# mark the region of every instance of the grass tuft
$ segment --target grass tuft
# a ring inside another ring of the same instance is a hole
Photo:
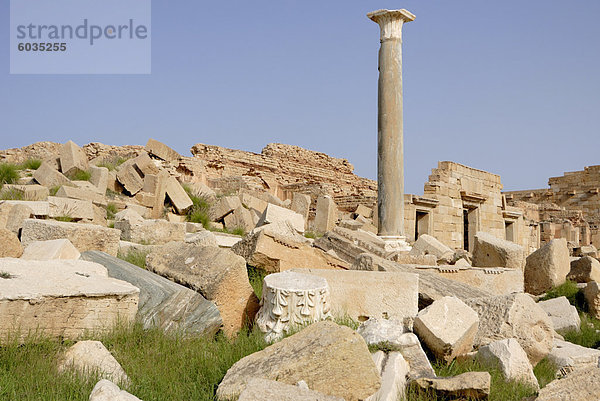
[[[151,252],[143,250],[130,248],[127,253],[122,253],[124,252],[119,251],[117,256],[118,258],[137,266],[144,269],[146,268],[146,257]]]
[[[25,161],[18,166],[19,169],[24,170],[28,169],[31,170],[36,170],[41,166],[42,162],[42,160],[33,158]]]
[[[263,282],[264,278],[269,274],[261,269],[257,268],[247,265],[248,277],[255,294],[258,297],[259,301],[262,297]]]
[[[107,215],[107,219],[112,220],[114,219],[116,213],[118,212],[117,207],[114,203],[108,203],[106,207]]]
[[[62,222],[73,222],[76,220],[72,217],[67,215],[62,215],[64,216],[60,216],[54,217],[54,220]]]
[[[9,189],[3,188],[0,192],[0,200],[24,200],[24,196],[23,192],[13,188]]]
[[[69,174],[68,177],[70,180],[77,181],[89,181],[91,178],[91,172],[89,171],[78,170],[73,173]]]
[[[115,171],[117,167],[124,163],[128,159],[118,156],[114,156],[97,164],[97,167],[105,167],[110,171]]]
[[[564,296],[568,299],[570,303],[578,308],[578,309],[583,311],[584,309],[585,302],[583,298],[583,295],[577,287],[577,284],[572,281],[568,280],[561,285],[554,288],[548,291],[541,301],[560,297]]]
[[[581,324],[580,331],[572,330],[562,334],[566,341],[586,347],[591,348],[596,348],[600,347],[600,320],[594,318],[586,313],[580,313]]]
[[[10,273],[3,271],[1,272],[0,273],[0,278],[5,279],[9,279],[13,278],[13,274],[12,276]]]
[[[205,198],[194,192],[189,186],[184,184],[183,187],[186,192],[192,201],[193,205],[190,209],[187,216],[187,220],[190,222],[198,223],[202,224],[205,229],[210,229],[210,224],[211,220],[209,216],[209,212],[211,207],[211,204],[208,199]]]
[[[13,164],[9,163],[0,163],[0,188],[5,184],[13,184],[17,182],[20,177],[17,166]]]

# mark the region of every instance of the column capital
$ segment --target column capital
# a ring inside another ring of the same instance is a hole
[[[381,41],[392,39],[401,39],[401,35],[403,23],[407,22],[414,21],[415,15],[404,9],[394,10],[381,9],[367,13],[367,17],[380,25],[381,32]]]

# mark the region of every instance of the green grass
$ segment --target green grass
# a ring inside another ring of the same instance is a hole
[[[106,207],[107,215],[107,219],[112,220],[114,219],[115,215],[118,211],[116,205],[113,203],[108,203]]]
[[[22,191],[17,190],[13,188],[9,189],[3,188],[0,192],[0,200],[24,200],[24,195]]]
[[[586,347],[591,348],[596,348],[600,347],[600,321],[586,313],[580,312],[581,326],[579,331],[574,330],[563,333],[563,336],[566,341]]]
[[[60,188],[60,186],[54,186],[50,188],[49,189],[49,195],[51,196],[55,196],[58,191]]]
[[[571,304],[575,306],[580,310],[584,310],[586,308],[584,306],[585,302],[582,294],[577,287],[577,283],[568,280],[561,285],[549,290],[546,294],[541,300],[547,300],[564,296],[568,299]]]
[[[105,167],[110,171],[114,171],[119,166],[124,163],[128,159],[118,156],[114,156],[101,162],[97,164],[97,167]]]
[[[0,273],[0,278],[3,279],[11,279],[13,277],[10,273],[3,271],[1,272]]]
[[[128,262],[137,266],[144,269],[146,268],[146,256],[150,253],[147,251],[136,249],[129,249],[127,253],[123,253],[119,251],[117,256],[118,258]]]
[[[198,223],[202,224],[205,229],[210,229],[210,221],[209,213],[211,206],[209,200],[195,193],[189,186],[184,184],[183,187],[186,192],[192,201],[193,205],[190,209],[187,216],[187,220],[190,222]]]
[[[534,373],[536,377],[541,388],[545,387],[549,383],[555,379],[557,369],[556,365],[546,358],[545,358],[537,364],[534,368]]]
[[[69,174],[68,177],[70,180],[79,181],[89,181],[91,177],[91,172],[89,171],[78,170],[73,173]]]
[[[0,188],[5,184],[13,184],[17,182],[20,177],[17,166],[13,164],[9,163],[0,163]]]
[[[25,161],[18,166],[19,169],[24,170],[28,169],[31,170],[36,170],[41,166],[42,162],[40,159],[36,159],[32,158]]]
[[[305,231],[304,234],[305,237],[308,238],[316,239],[317,238],[317,234],[315,232],[309,231]]]
[[[94,337],[102,342],[120,363],[132,382],[124,389],[145,401],[162,401],[215,400],[215,391],[226,372],[236,361],[267,346],[259,330],[243,331],[233,341],[219,334],[214,338],[191,337],[165,333],[159,329],[144,330],[139,323],[134,325],[118,327],[107,334]],[[68,372],[60,375],[56,370],[56,363],[61,354],[73,342],[38,340],[21,345],[14,343],[0,349],[0,400],[50,401],[87,401],[90,393],[98,378],[93,375],[88,378]]]
[[[54,220],[62,222],[74,222],[75,219],[73,217],[66,215],[62,216],[60,216],[54,217]]]
[[[247,265],[248,276],[251,285],[255,293],[259,300],[262,298],[263,281],[267,274],[264,270]]]

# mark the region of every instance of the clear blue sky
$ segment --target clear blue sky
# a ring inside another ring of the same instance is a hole
[[[364,15],[377,8],[406,8],[418,17],[404,28],[405,179],[407,192],[421,194],[427,177],[438,160],[450,160],[500,174],[506,190],[546,187],[548,177],[600,163],[600,0],[423,1],[288,1],[152,1],[152,75],[9,76],[8,0],[0,3],[2,22],[0,33],[0,116],[1,148],[18,147],[44,140],[63,142],[70,139],[82,145],[92,141],[114,144],[144,144],[149,137],[160,139],[186,156],[194,143],[205,143],[258,152],[269,142],[288,143],[342,157],[354,164],[357,175],[376,178],[376,123],[378,27]]]

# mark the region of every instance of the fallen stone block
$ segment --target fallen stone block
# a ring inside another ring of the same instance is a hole
[[[571,305],[566,297],[565,296],[538,302],[538,305],[547,313],[551,320],[555,331],[561,332],[575,330],[579,331],[581,321],[576,307]]]
[[[493,235],[485,232],[478,232],[475,236],[474,243],[473,256],[472,265],[478,267],[500,267],[513,268],[523,270],[524,264],[524,251],[523,247],[513,242],[497,238]]]
[[[96,192],[91,191],[70,186],[61,186],[56,193],[56,197],[66,198],[80,200],[89,201],[96,205],[104,207],[107,205],[107,201],[106,197]],[[49,201],[53,197],[48,197]]]
[[[139,171],[135,168],[135,164],[132,158],[121,165],[116,175],[116,177],[119,182],[128,193],[133,196],[143,188],[144,184],[144,180]]]
[[[373,209],[370,208],[362,204],[359,204],[355,210],[354,212],[355,216],[362,216],[369,219],[372,218],[373,214]]]
[[[476,348],[489,344],[495,341],[510,338],[515,338],[527,354],[533,367],[548,354],[552,347],[554,330],[550,319],[545,311],[533,301],[528,294],[513,294],[512,295],[481,298],[464,301],[478,313],[480,319],[478,332],[474,344]]]
[[[438,260],[444,257],[448,257],[454,253],[452,249],[447,246],[439,241],[434,237],[426,234],[422,234],[413,245],[411,250],[409,254],[414,256],[423,255],[434,255]]]
[[[578,257],[580,257],[589,256],[593,258],[597,258],[598,256],[598,252],[597,248],[593,245],[589,244],[591,245],[582,246],[573,250],[573,256]]]
[[[185,240],[186,228],[186,224],[166,221],[161,219],[151,220],[144,220],[135,210],[127,209],[116,214],[115,219],[114,227],[121,231],[121,240],[128,241],[137,243],[159,245],[164,244],[174,241],[182,242]]]
[[[567,279],[579,283],[587,283],[593,281],[600,282],[600,262],[596,259],[592,257],[588,256],[584,256],[576,260],[570,262],[570,271],[568,275],[567,274]]]
[[[244,357],[229,369],[217,389],[217,399],[226,400],[236,397],[244,391],[250,379],[259,378],[274,380],[289,384],[295,384],[302,380],[313,390],[329,395],[340,397],[348,401],[356,401],[365,399],[376,392],[381,384],[380,376],[365,343],[359,335],[350,328],[341,326],[329,321],[322,321],[311,325],[297,333],[260,351]]]
[[[235,196],[224,196],[211,208],[210,213],[211,220],[215,221],[219,221],[223,219],[227,215],[237,208],[242,206],[241,202],[239,197]]]
[[[193,205],[192,201],[184,189],[174,177],[169,177],[166,182],[166,194],[174,207],[179,214],[185,214]]]
[[[53,218],[59,218],[66,217],[77,220],[86,219],[93,220],[95,216],[92,202],[89,201],[50,196],[48,199],[49,210],[48,217]]]
[[[202,246],[211,246],[218,247],[217,241],[215,236],[212,232],[205,230],[206,231],[201,231],[193,233],[187,233],[185,237],[185,242],[191,244]]]
[[[214,232],[214,235],[217,242],[217,245],[222,248],[231,248],[235,246],[236,244],[242,240],[242,237],[237,235],[230,234],[218,232]]]
[[[129,382],[129,378],[119,363],[108,350],[101,341],[88,341],[79,341],[75,344],[67,349],[60,359],[58,366],[58,371],[63,372],[69,369],[77,370],[85,375],[97,372],[101,378],[115,382],[124,384]]]
[[[314,227],[315,231],[322,233],[332,230],[335,226],[338,218],[338,214],[337,207],[334,201],[330,196],[327,195],[317,198],[316,209],[316,213],[314,223]]]
[[[536,390],[540,388],[527,355],[516,339],[511,338],[495,341],[480,348],[477,353],[476,358],[482,365],[491,368],[496,368],[500,370],[507,381],[515,381],[523,383],[530,386]]]
[[[238,206],[233,212],[229,214],[224,217],[224,223],[226,228],[230,230],[237,229],[241,229],[245,232],[251,231],[255,226],[252,216],[251,212],[242,206]]]
[[[33,241],[26,247],[21,258],[27,260],[46,260],[63,259],[78,260],[80,256],[80,252],[75,247],[68,239],[54,239],[56,240],[38,241]]]
[[[105,194],[108,187],[109,176],[109,172],[108,168],[104,167],[91,166],[90,169],[91,176],[90,179],[90,183],[94,185],[97,189],[97,192],[101,194]]]
[[[357,321],[364,321],[371,317],[380,318],[394,318],[402,321],[406,318],[414,318],[418,311],[418,289],[419,283],[418,276],[414,274],[397,272],[328,270],[324,269],[291,269],[296,272],[313,275],[325,278],[329,284],[331,293],[330,301],[332,308],[332,315],[337,316],[348,316]]]
[[[304,232],[305,222],[303,216],[291,210],[272,204],[268,204],[259,221],[257,226],[262,226],[267,224],[276,223],[282,223],[286,222],[290,224],[297,232],[302,233]]]
[[[50,188],[67,184],[71,181],[67,177],[54,168],[47,162],[43,162],[39,168],[33,172],[33,178],[40,184],[46,187]]]
[[[132,159],[138,171],[142,172],[142,177],[145,177],[147,175],[154,175],[158,174],[159,170],[157,166],[147,153],[142,153],[133,159]]]
[[[569,374],[565,377],[559,380],[555,380],[549,383],[539,391],[538,396],[534,401],[588,401],[600,399],[600,368],[596,367],[592,367],[576,371]]]
[[[102,252],[94,251],[87,251],[82,254],[81,259],[101,264],[107,269],[110,277],[128,282],[140,289],[137,317],[146,329],[155,326],[168,331],[172,330],[188,334],[201,335],[212,337],[220,328],[223,322],[218,309],[214,303],[209,301],[197,292],[154,273]]]
[[[306,222],[309,216],[311,202],[311,198],[309,195],[300,193],[294,192],[292,196],[292,202],[290,206],[291,210],[299,214],[303,217]]]
[[[598,282],[593,281],[587,284],[583,291],[585,299],[588,305],[590,314],[596,318],[596,319],[600,319],[600,286]]]
[[[42,185],[35,184],[27,185],[9,184],[5,184],[2,188],[2,194],[8,191],[19,194],[23,200],[28,201],[44,201],[48,199],[49,193],[49,189]]]
[[[95,385],[89,397],[89,401],[143,401],[138,398],[132,395],[126,391],[121,389],[115,384],[105,379],[102,379]]]
[[[417,334],[438,359],[443,359],[449,363],[458,356],[470,352],[473,347],[474,338],[477,333],[479,318],[476,312],[456,297],[445,297],[435,301],[429,306],[419,312],[414,322],[414,329]]]
[[[452,377],[422,378],[416,380],[417,385],[424,390],[433,390],[438,397],[453,399],[467,399],[472,400],[483,399],[487,399],[490,393],[491,377],[488,372],[468,372]]]
[[[400,352],[391,352],[386,355],[383,351],[378,351],[373,355],[373,359],[380,373],[382,385],[376,393],[366,399],[366,401],[395,401],[404,399],[405,390],[408,374],[410,369],[408,364]]]
[[[146,261],[148,270],[175,281],[197,291],[209,300],[215,302],[223,320],[223,330],[229,336],[235,336],[247,320],[252,321],[259,307],[257,298],[249,282],[245,261],[229,250],[213,247],[203,247],[190,244],[171,242],[155,250],[148,255]]]
[[[89,167],[88,159],[83,149],[78,146],[74,142],[70,140],[60,147],[59,154],[60,163],[62,174],[69,175],[76,173],[78,171],[87,171]]]
[[[570,271],[570,263],[569,252],[566,240],[563,238],[559,239],[554,239],[527,257],[524,273],[525,285],[525,291],[534,295],[538,295],[565,282],[566,278]]]
[[[328,395],[308,389],[301,388],[297,385],[290,385],[278,381],[255,378],[249,380],[244,390],[240,395],[238,401],[271,401],[275,400],[280,401],[345,401],[341,398]]]
[[[587,348],[582,346],[558,339],[554,339],[553,347],[548,355],[548,359],[556,366],[559,376],[563,376],[575,370],[592,367],[599,367],[600,363],[600,350],[591,348]]]
[[[54,338],[63,337],[69,339],[76,339],[88,332],[108,330],[118,321],[128,322],[134,319],[138,306],[139,290],[131,284],[108,277],[104,267],[95,263],[69,260],[37,261],[5,258],[0,260],[0,271],[9,276],[0,280],[0,340],[16,335],[19,341],[23,341],[30,333],[36,333]]]
[[[0,258],[19,258],[23,253],[23,247],[19,239],[15,233],[4,228],[0,228],[0,244],[2,245],[0,248]]]
[[[375,345],[384,344],[395,349],[401,349],[405,344],[403,342],[404,339],[403,334],[410,329],[403,321],[395,319],[388,319],[370,318],[361,324],[357,330],[357,331],[364,339],[368,345]]]
[[[25,220],[33,216],[33,211],[28,205],[17,203],[17,204],[5,201],[6,202],[0,202],[0,228],[4,228],[18,235]]]
[[[243,192],[239,196],[242,205],[248,209],[256,211],[259,215],[263,214],[268,204],[268,202],[262,199],[260,199],[248,193]]]
[[[119,247],[120,231],[118,230],[91,224],[81,224],[46,220],[28,219],[24,221],[21,236],[21,242],[25,248],[34,241],[41,241],[57,239],[67,239],[81,252],[89,250],[98,250],[116,256]]]
[[[182,157],[177,152],[166,145],[158,141],[153,139],[149,139],[146,145],[145,150],[149,153],[156,157],[168,162],[175,162]]]

